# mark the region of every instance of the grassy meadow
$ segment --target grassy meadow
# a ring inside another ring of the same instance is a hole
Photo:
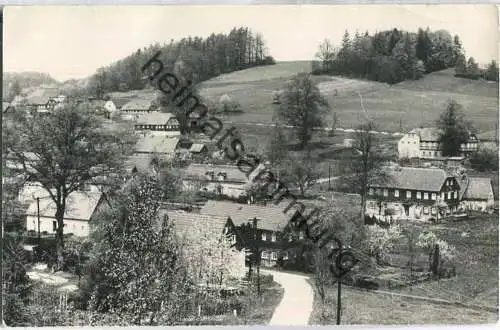
[[[417,81],[408,81],[393,85],[370,81],[328,76],[313,76],[323,94],[329,101],[339,120],[339,128],[354,128],[367,116],[376,121],[380,130],[391,132],[407,131],[420,125],[432,125],[451,98],[462,104],[469,120],[481,131],[494,130],[498,109],[498,84],[480,80],[476,81],[467,79],[454,77],[452,69],[430,74]],[[202,83],[200,87],[201,96],[212,102],[217,102],[222,95],[226,94],[232,99],[240,103],[245,113],[231,116],[229,120],[239,123],[271,123],[277,105],[272,105],[272,95],[275,90],[284,88],[295,74],[309,71],[309,62],[283,62],[275,65],[248,69],[220,76]]]

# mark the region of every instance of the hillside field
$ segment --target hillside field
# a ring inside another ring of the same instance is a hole
[[[346,128],[354,128],[367,116],[376,122],[380,130],[391,132],[407,131],[420,125],[432,125],[446,105],[448,99],[454,99],[462,105],[467,116],[479,131],[494,130],[498,111],[498,84],[480,80],[476,81],[453,77],[453,69],[432,73],[417,81],[408,81],[393,85],[369,81],[327,76],[314,76],[314,79],[336,113],[340,122],[339,127]],[[201,96],[212,102],[217,102],[222,95],[226,94],[232,99],[240,103],[245,113],[231,116],[230,120],[236,123],[270,123],[277,105],[272,104],[272,91],[284,88],[295,74],[309,71],[309,62],[285,62],[269,66],[248,69],[217,77],[201,84]],[[363,112],[361,102],[366,112]]]

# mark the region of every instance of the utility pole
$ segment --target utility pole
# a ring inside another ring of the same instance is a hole
[[[40,224],[40,199],[41,198],[37,197],[37,211],[38,229],[38,245],[40,245],[41,241]]]
[[[330,266],[330,270],[337,279],[337,307],[336,324],[340,326],[341,318],[341,283],[344,276],[345,275],[352,270],[352,269],[358,261],[356,257],[350,251],[346,251],[341,241],[335,238],[334,239],[337,244],[337,248],[332,248],[332,252],[330,253],[329,258],[331,258],[332,262]]]
[[[260,282],[260,261],[261,257],[260,254],[261,252],[258,246],[257,242],[257,228],[258,230],[257,224],[258,220],[255,216],[253,222],[253,231],[254,237],[253,242],[254,252],[253,250],[256,265],[257,269],[257,289],[259,297],[261,293]]]
[[[331,164],[329,164],[328,169],[328,191],[331,191]]]

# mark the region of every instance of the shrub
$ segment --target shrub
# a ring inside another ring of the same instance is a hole
[[[484,148],[479,150],[471,155],[469,160],[472,168],[478,171],[488,171],[490,170],[494,171],[498,170],[499,163],[498,158],[498,151]]]

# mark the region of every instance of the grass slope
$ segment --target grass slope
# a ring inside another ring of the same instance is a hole
[[[314,80],[319,83],[319,87],[332,106],[333,111],[337,112],[341,127],[348,128],[356,127],[365,116],[362,110],[360,94],[367,114],[378,123],[380,129],[394,132],[400,130],[401,119],[404,132],[419,125],[432,125],[444,108],[448,100],[452,98],[462,104],[468,117],[480,131],[494,130],[497,115],[498,103],[498,84],[480,80],[476,81],[454,77],[452,69],[433,73],[417,81],[408,81],[391,86],[383,83],[339,77],[323,76],[315,76]],[[201,95],[211,101],[217,101],[224,93],[239,102],[244,110],[243,114],[230,117],[233,121],[243,123],[269,123],[277,106],[272,104],[272,95],[273,91],[284,87],[296,73],[308,71],[309,62],[285,62],[270,66],[253,68],[219,76],[201,84]]]

